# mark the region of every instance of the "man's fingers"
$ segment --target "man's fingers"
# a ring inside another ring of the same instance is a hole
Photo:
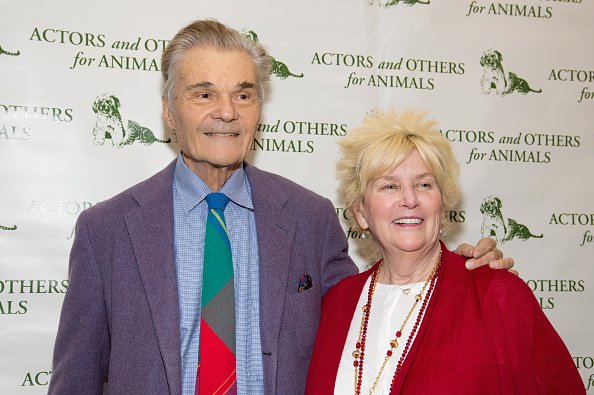
[[[458,246],[454,252],[467,258],[472,258],[472,252],[474,247],[473,246],[469,244],[463,243]]]
[[[476,247],[472,250],[472,258],[478,258],[489,253],[491,251],[497,250],[502,255],[497,257],[493,259],[500,259],[503,255],[500,251],[495,248],[497,244],[495,239],[490,238],[481,238],[478,242]]]
[[[498,256],[494,251],[490,251],[485,254],[477,258],[477,257],[470,259],[466,262],[466,267],[469,269],[477,268],[486,265],[490,265],[491,263],[498,264]]]
[[[508,270],[513,268],[514,264],[513,258],[500,258],[489,262],[489,266],[494,269],[506,269]],[[516,272],[514,274],[518,275],[517,271],[513,270],[509,270],[512,272]]]

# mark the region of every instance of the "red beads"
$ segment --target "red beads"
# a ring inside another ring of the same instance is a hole
[[[386,352],[386,356],[380,371],[372,388],[373,391],[388,361],[393,354],[393,350],[399,346],[398,339],[402,337],[402,329],[405,327],[415,308],[419,302],[423,301],[405,345],[396,367],[392,380],[390,390],[391,391],[400,370],[412,344],[412,341],[419,327],[430,297],[432,293],[440,270],[441,262],[441,250],[439,257],[434,267],[420,292],[416,297],[413,306],[406,317],[400,329],[395,333],[395,337],[390,342],[390,348]],[[366,338],[373,296],[382,262],[380,261],[372,274],[367,297],[367,302],[363,307],[363,315],[359,331],[359,337],[356,343],[356,349],[353,353],[354,360],[353,365],[355,368],[355,395],[361,395],[361,385],[364,365]],[[427,292],[423,299],[423,293],[428,288]]]

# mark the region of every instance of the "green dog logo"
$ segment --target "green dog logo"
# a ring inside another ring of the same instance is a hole
[[[501,200],[497,197],[489,196],[483,200],[480,210],[483,215],[483,220],[481,230],[483,237],[493,237],[500,243],[504,243],[515,238],[526,240],[530,238],[542,238],[544,234],[536,235],[532,234],[528,227],[519,223],[515,220],[511,218],[507,218],[507,223],[505,220],[501,210],[502,204]]]
[[[151,130],[138,124],[138,123],[132,120],[128,120],[125,127],[119,111],[120,105],[119,99],[112,95],[104,94],[97,97],[94,102],[92,108],[93,112],[97,114],[97,119],[93,129],[94,145],[103,145],[106,139],[111,139],[112,145],[119,148],[137,141],[145,145],[150,145],[156,142],[163,143],[170,143],[172,139],[162,140],[156,138]]]
[[[430,4],[430,0],[423,1],[419,0],[378,0],[377,2],[379,6],[384,6],[382,7],[386,8],[397,5],[397,4],[402,3],[408,6],[411,6],[417,4],[422,4],[426,5]],[[366,5],[373,5],[375,2],[375,0],[365,0]]]
[[[11,52],[4,50],[0,45],[0,55],[5,54],[11,56],[19,56],[21,51]]]
[[[527,81],[519,77],[514,73],[505,71],[502,64],[503,56],[498,50],[489,49],[482,54],[480,61],[481,66],[483,66],[483,75],[481,81],[482,89],[482,93],[486,95],[490,93],[493,88],[498,96],[504,96],[513,92],[518,92],[525,95],[530,92],[541,94],[542,90],[535,90],[530,87]]]
[[[17,229],[17,225],[10,226],[6,226],[0,225],[0,230],[13,231]]]
[[[278,61],[273,57],[269,55],[271,62],[271,69],[270,73],[282,79],[286,79],[288,77],[302,78],[304,75],[303,73],[299,74],[295,74],[290,71],[285,63]],[[253,31],[249,30],[245,30],[241,32],[245,37],[257,43],[259,40],[257,34]]]

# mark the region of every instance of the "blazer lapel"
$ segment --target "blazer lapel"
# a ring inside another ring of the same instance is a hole
[[[265,380],[273,386],[275,382],[276,362],[278,358],[278,345],[283,309],[285,302],[288,275],[293,245],[293,240],[296,229],[296,220],[282,208],[288,199],[275,186],[273,182],[267,179],[267,174],[252,166],[246,164],[246,171],[251,187],[258,241],[259,262],[260,294],[260,324],[262,347],[262,353],[273,356],[273,358],[264,358],[264,370]]]
[[[174,162],[164,170],[146,182],[139,190],[135,197],[140,206],[137,210],[131,212],[126,215],[126,221],[136,259],[146,294],[161,354],[164,362],[170,393],[176,395],[181,394],[181,369],[179,315],[179,304],[174,257],[172,183]]]

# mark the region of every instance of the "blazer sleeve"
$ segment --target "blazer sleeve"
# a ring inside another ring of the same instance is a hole
[[[348,243],[346,237],[338,219],[332,203],[327,199],[325,199],[324,211],[326,214],[326,223],[324,235],[324,240],[321,264],[321,285],[322,297],[332,287],[345,277],[359,273],[358,269],[348,254]]]
[[[70,255],[69,270],[69,286],[64,299],[53,356],[53,369],[48,392],[49,395],[103,394],[103,385],[107,376],[109,357],[109,333],[104,292],[86,220],[86,213],[82,212],[77,221],[75,237]]]

